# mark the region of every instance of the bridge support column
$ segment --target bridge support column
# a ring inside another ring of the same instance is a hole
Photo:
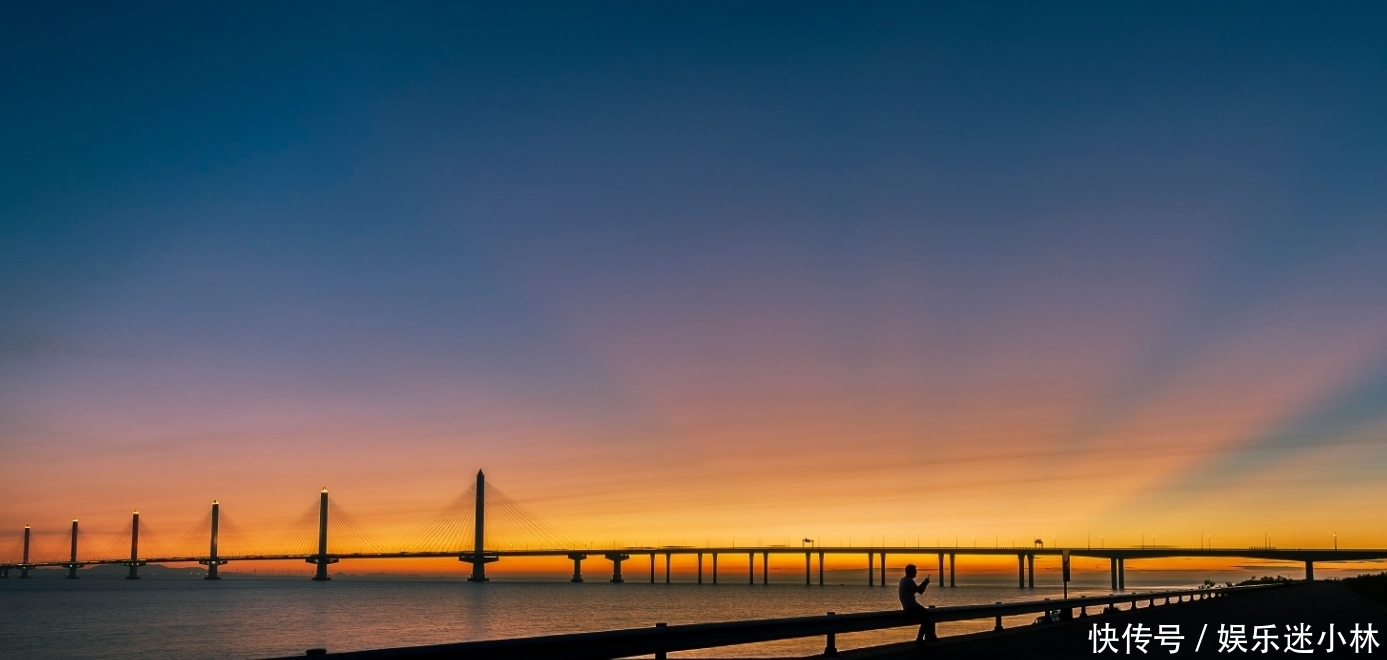
[[[1017,554],[1018,564],[1018,588],[1025,588],[1025,559],[1023,554]]]
[[[650,583],[653,584],[655,583],[655,560],[656,556],[653,552],[649,554],[650,564]]]
[[[703,553],[699,552],[697,555],[697,584],[703,584]]]
[[[671,553],[666,552],[665,555],[665,583],[668,584],[671,582],[671,577],[670,573],[671,565]]]
[[[1028,588],[1035,588],[1035,554],[1027,554],[1028,572]]]
[[[327,570],[328,565],[339,562],[337,558],[328,556],[328,490],[324,487],[320,492],[319,541],[318,554],[305,560],[316,565],[315,575],[311,580],[318,581],[327,581],[331,579],[328,575]],[[478,503],[479,515],[477,519],[477,533],[478,546],[480,550],[481,531],[482,520],[480,516],[481,500],[481,493],[484,486],[480,472],[478,478]],[[473,579],[478,575],[479,567],[485,562],[479,561],[473,564]],[[481,558],[479,549],[477,558]],[[216,511],[216,505],[214,501],[214,511]],[[482,572],[482,579],[486,580]]]
[[[1111,591],[1117,591],[1117,558],[1110,558]]]
[[[1313,561],[1309,560],[1305,560],[1305,581],[1314,581],[1314,574]]]
[[[210,534],[209,556],[208,560],[198,562],[208,567],[208,573],[203,579],[210,580],[219,580],[218,567],[226,562],[219,559],[218,543],[219,533],[219,504],[215,499],[212,504]],[[321,569],[325,576],[325,567]]]
[[[62,565],[68,569],[68,574],[65,579],[78,579],[77,570],[82,565],[77,563],[78,547],[78,520],[73,518],[71,529],[71,554],[69,563]]]
[[[1118,590],[1125,591],[1125,558],[1118,558],[1117,562],[1118,574]]]
[[[874,565],[875,553],[870,552],[867,554],[868,560],[868,565],[867,570],[869,581],[869,586],[874,586],[875,582],[875,572]]]
[[[819,583],[820,587],[824,585],[824,555],[823,551],[818,553]]]
[[[607,553],[604,557],[613,562],[613,576],[610,581],[613,583],[623,583],[621,568],[621,563],[630,558],[630,554],[618,553]]]
[[[811,586],[811,553],[805,552],[805,586]]]
[[[763,585],[768,585],[768,560],[769,552],[762,552],[763,564]]]
[[[945,577],[944,562],[944,553],[938,553],[938,583],[941,588],[943,586]]]
[[[19,579],[30,579],[29,571],[33,568],[29,561],[30,539],[31,529],[27,524],[24,528],[22,561],[19,566],[20,574]]]
[[[754,578],[755,574],[754,567],[754,560],[755,552],[748,552],[748,559],[749,585],[754,585]]]
[[[887,569],[886,565],[887,561],[887,556],[885,552],[881,552],[880,573],[880,582],[882,586],[887,586]]]
[[[479,470],[476,477],[474,520],[474,541],[472,563],[472,574],[467,580],[471,582],[483,582],[488,581],[485,574],[485,568],[486,558],[484,553],[485,541],[485,480],[483,471]],[[326,504],[324,504],[324,519],[326,515]],[[325,546],[321,552],[326,553]],[[459,557],[463,562],[468,560]],[[326,502],[326,495],[324,494],[324,502]]]
[[[584,582],[581,570],[581,561],[587,558],[587,554],[573,553],[568,555],[569,559],[573,560],[574,566],[573,574],[570,581],[573,583],[580,583]]]
[[[138,570],[139,566],[145,565],[145,562],[141,562],[138,557],[139,519],[139,511],[134,511],[132,521],[131,553],[129,561],[124,563],[129,569],[126,579],[141,579]]]
[[[718,553],[712,553],[712,571],[711,575],[713,584],[718,584]]]
[[[0,567],[0,579],[9,579],[9,566]]]
[[[949,587],[956,587],[956,557],[954,553],[949,553]]]

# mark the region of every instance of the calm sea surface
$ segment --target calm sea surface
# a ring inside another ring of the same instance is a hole
[[[343,579],[318,584],[305,579],[232,577],[215,582],[183,578],[146,579],[138,581],[91,577],[73,581],[49,578],[22,580],[0,580],[0,656],[11,658],[254,658],[303,654],[307,648],[322,647],[335,651],[647,626],[660,622],[681,623],[886,610],[898,606],[893,588],[856,586],[646,584],[642,583],[491,582]],[[998,575],[986,583],[942,589],[933,584],[920,600],[929,606],[1036,599],[1060,595],[1055,585],[1023,590]],[[686,654],[704,657],[799,655],[821,652],[824,640],[815,638],[771,644],[737,647]],[[1168,574],[1144,575],[1129,572],[1129,589],[1193,586],[1205,575]],[[843,636],[840,649],[914,638],[913,629]],[[1070,593],[1106,593],[1105,574],[1071,585]],[[970,630],[967,624],[953,624],[942,635]],[[990,622],[977,622],[971,630],[991,628]]]

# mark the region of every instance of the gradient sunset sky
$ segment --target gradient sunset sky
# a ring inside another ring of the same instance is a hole
[[[198,521],[213,498],[246,530],[274,539],[323,488],[382,539],[400,538],[468,487],[476,471],[572,539],[597,544],[908,541],[992,544],[1039,537],[1065,545],[1199,544],[1280,545],[1387,546],[1387,5],[1254,3],[890,5],[786,3],[496,4],[7,3],[0,17],[0,547],[27,525],[56,538],[76,516],[95,533],[119,531],[133,508],[170,535]]]

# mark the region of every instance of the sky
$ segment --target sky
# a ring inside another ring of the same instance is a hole
[[[579,544],[866,543],[1050,544],[1386,547],[1387,435],[1387,10],[1380,4],[1187,3],[1047,4],[636,3],[632,4],[10,3],[0,10],[0,356],[0,553],[26,525],[59,546],[73,517],[95,534],[117,535],[136,508],[149,528],[173,538],[205,516],[212,499],[249,536],[278,538],[328,486],[335,503],[384,543],[398,543],[471,485],[475,473]]]

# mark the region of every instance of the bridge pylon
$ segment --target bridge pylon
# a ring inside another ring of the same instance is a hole
[[[20,571],[19,579],[30,579],[29,571],[35,567],[29,562],[30,554],[30,540],[31,530],[29,524],[24,527],[22,561],[18,567]]]
[[[72,522],[71,531],[71,552],[69,562],[62,564],[63,567],[68,569],[68,574],[65,579],[78,579],[77,569],[84,565],[77,562],[78,550],[78,520],[74,518]]]
[[[315,576],[311,580],[318,581],[327,581],[331,579],[327,573],[328,565],[339,561],[338,557],[328,557],[328,510],[329,506],[328,491],[325,486],[320,492],[319,539],[317,554],[306,559],[307,563],[316,564]]]
[[[121,563],[129,568],[129,572],[125,579],[140,579],[139,570],[139,566],[143,566],[147,563],[139,560],[138,555],[139,521],[139,512],[134,510],[132,520],[131,551],[129,560]]]
[[[218,567],[228,562],[219,558],[218,540],[219,536],[219,503],[215,499],[212,504],[211,516],[209,556],[207,560],[201,560],[197,563],[207,566],[208,574],[203,578],[207,580],[219,580]]]
[[[484,551],[485,543],[485,477],[483,471],[479,470],[476,477],[474,528],[474,541],[473,552],[459,557],[459,561],[472,564],[472,573],[468,580],[470,582],[485,582],[489,580],[485,574],[485,564],[498,561],[500,556],[493,554],[488,554]]]

